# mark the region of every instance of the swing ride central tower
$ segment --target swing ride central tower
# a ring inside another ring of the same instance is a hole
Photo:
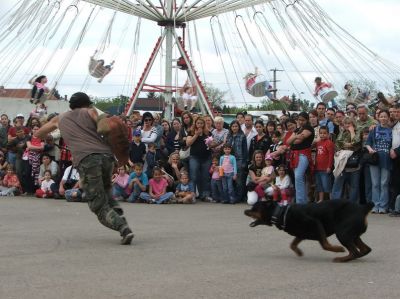
[[[173,51],[175,41],[180,53],[188,67],[188,77],[196,86],[201,111],[206,114],[213,115],[213,111],[203,86],[184,47],[184,41],[177,37],[176,28],[185,28],[185,23],[191,21],[213,16],[232,11],[272,1],[273,0],[211,0],[207,1],[199,0],[182,0],[180,4],[175,0],[166,0],[154,3],[150,0],[137,0],[133,2],[126,0],[84,0],[84,1],[121,12],[153,21],[164,28],[162,33],[156,44],[148,62],[140,78],[136,88],[127,106],[126,113],[128,115],[132,113],[136,99],[137,99],[142,89],[156,57],[161,48],[161,44],[165,41],[165,80],[164,78],[165,85],[163,90],[165,101],[165,117],[170,120],[173,118],[172,90],[173,68]]]

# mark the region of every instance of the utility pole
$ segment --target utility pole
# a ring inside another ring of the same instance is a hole
[[[272,79],[273,88],[274,92],[273,90],[274,99],[277,99],[277,82],[279,82],[282,80],[277,80],[277,72],[281,72],[284,70],[280,70],[276,68],[269,70],[273,72],[273,81]]]

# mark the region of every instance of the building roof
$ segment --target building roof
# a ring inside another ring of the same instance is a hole
[[[2,87],[0,87],[0,98],[7,98],[26,99],[31,97],[31,89],[9,89]],[[52,100],[58,100],[56,97],[52,96],[51,99]]]

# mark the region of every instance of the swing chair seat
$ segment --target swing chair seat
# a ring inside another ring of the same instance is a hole
[[[270,87],[270,83],[263,75],[259,75],[254,78],[249,80],[246,82],[247,92],[251,95],[255,97],[262,97],[266,96]]]
[[[331,101],[336,97],[338,96],[338,92],[335,90],[331,88],[324,88],[320,90],[319,95],[321,99],[324,103],[327,103]]]
[[[104,75],[108,70],[108,68],[103,66],[99,66],[98,63],[98,61],[92,58],[89,64],[89,72],[92,77],[97,78],[102,78]]]

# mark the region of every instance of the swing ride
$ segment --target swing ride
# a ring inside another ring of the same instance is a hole
[[[213,115],[213,105],[207,94],[203,82],[223,81],[231,102],[246,104],[264,97],[275,101],[277,91],[268,73],[270,69],[279,66],[284,72],[284,83],[291,93],[313,95],[316,101],[329,102],[343,94],[349,102],[359,103],[372,100],[371,91],[360,91],[357,86],[351,87],[350,91],[342,88],[351,80],[374,80],[381,91],[390,92],[391,83],[400,76],[400,67],[380,57],[333,20],[315,0],[184,0],[178,1],[130,0],[68,0],[60,1],[20,0],[1,17],[0,44],[0,59],[4,62],[0,68],[0,84],[5,86],[17,77],[47,73],[53,68],[51,91],[57,84],[62,86],[66,69],[89,40],[91,52],[86,78],[78,83],[83,91],[91,86],[91,78],[110,81],[118,69],[125,67],[126,73],[121,95],[128,91],[132,94],[126,106],[125,113],[131,114],[141,93],[148,91],[162,93],[165,100],[165,117],[170,120],[174,115],[174,105],[183,105],[182,109],[192,108],[192,104],[185,100],[180,104],[183,94],[178,83],[184,75],[190,86],[192,99],[197,101],[201,113]],[[146,33],[146,41],[154,39],[154,47],[146,61],[139,60],[140,37],[144,21],[158,25],[160,29],[159,37]],[[150,73],[156,66],[160,67],[162,75],[162,84],[149,83]],[[131,45],[131,56],[125,62],[118,59],[120,49],[125,42]],[[212,46],[215,53],[214,65],[204,60],[203,45]],[[213,80],[205,68],[219,68],[219,76]],[[314,77],[321,77],[323,85],[319,88],[313,88]],[[93,40],[98,38],[100,24],[104,29],[97,46],[93,48]],[[136,70],[140,64],[144,64],[142,73],[137,75]],[[287,98],[288,93],[280,88],[281,97]],[[116,25],[120,19],[126,20],[125,24]],[[201,77],[194,66],[200,66]],[[206,34],[207,22],[211,34]],[[46,49],[45,55],[39,49]]]

